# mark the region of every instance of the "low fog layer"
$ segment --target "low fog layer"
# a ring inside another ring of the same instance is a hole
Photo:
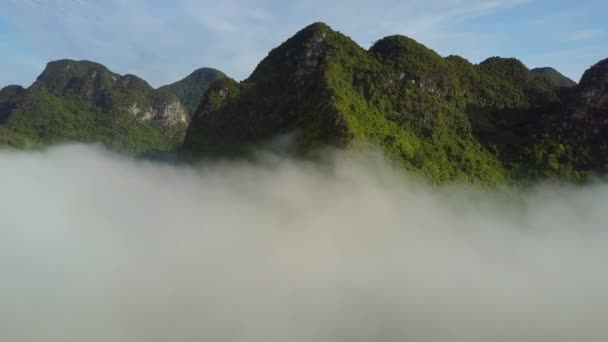
[[[321,165],[271,158],[257,164],[218,164],[201,168],[176,167],[126,159],[94,147],[66,146],[39,153],[0,152],[0,341],[89,342],[157,342],[174,341],[252,342],[423,341],[439,342],[538,341],[606,341],[608,337],[608,186],[601,184],[578,188],[553,185],[540,186],[525,193],[508,189],[484,191],[461,186],[430,188],[392,169],[378,157],[330,154]]]

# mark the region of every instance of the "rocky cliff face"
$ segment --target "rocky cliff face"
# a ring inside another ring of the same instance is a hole
[[[196,97],[200,98],[211,82],[224,75],[214,69],[200,69],[185,79],[166,87],[155,89],[142,79],[134,75],[120,75],[112,72],[103,65],[88,61],[59,60],[50,63],[29,89],[21,88],[18,100],[14,95],[11,100],[6,96],[0,97],[0,121],[4,133],[4,142],[18,146],[25,144],[43,144],[68,140],[79,140],[104,142],[118,148],[134,149],[138,151],[148,149],[168,149],[181,143],[191,115],[192,99]]]
[[[97,106],[104,112],[110,114],[127,113],[140,122],[149,123],[167,131],[175,131],[180,126],[186,125],[189,120],[189,115],[177,95],[167,91],[163,92],[156,91],[144,80],[134,75],[120,75],[113,73],[101,64],[85,61],[62,60],[49,63],[46,68],[29,90],[31,92],[47,93],[59,97],[74,97]]]
[[[140,122],[151,123],[165,129],[169,130],[185,124],[189,121],[189,116],[182,104],[177,100],[170,102],[164,102],[151,106],[140,108],[137,103],[133,103],[128,109],[129,114],[135,119]]]

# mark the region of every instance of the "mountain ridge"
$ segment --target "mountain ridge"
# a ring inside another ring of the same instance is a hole
[[[351,149],[377,146],[397,165],[437,183],[453,181],[495,184],[552,178],[580,182],[608,171],[608,58],[589,68],[578,84],[550,67],[530,69],[517,58],[490,57],[477,64],[455,55],[445,57],[409,37],[398,35],[383,37],[367,49],[324,23],[315,23],[304,28],[268,53],[245,80],[237,82],[216,69],[205,68],[197,69],[181,80],[155,89],[144,80],[132,74],[118,75],[95,61],[52,60],[31,87],[8,86],[0,90],[0,143],[17,147],[40,146],[65,141],[101,142],[110,147],[140,153],[179,149],[179,160],[243,157],[281,137],[290,136],[289,151],[297,155],[309,155],[328,146]]]
[[[180,81],[155,89],[141,78],[132,74],[121,75],[113,72],[102,64],[86,60],[61,59],[49,62],[33,84],[22,92],[18,98],[0,100],[0,142],[17,147],[44,145],[55,142],[70,141],[101,142],[113,148],[137,152],[172,149],[181,143],[194,107],[211,82],[225,75],[218,70],[202,67]]]
[[[296,152],[307,153],[319,146],[329,145],[347,147],[370,143],[380,147],[393,160],[407,169],[421,174],[435,182],[458,181],[496,184],[509,180],[556,177],[580,182],[593,172],[605,172],[605,166],[593,162],[605,158],[594,148],[591,140],[576,140],[579,131],[569,132],[563,128],[572,123],[566,109],[572,107],[578,92],[585,85],[574,85],[553,69],[528,69],[519,59],[491,57],[476,65],[459,56],[442,57],[432,50],[410,38],[398,35],[383,38],[366,50],[346,36],[323,23],[315,23],[300,31],[273,50],[258,65],[249,77],[241,82],[223,79],[210,87],[191,123],[179,156],[184,160],[207,156],[242,155],[281,134],[297,133]],[[605,98],[593,96],[602,106]]]

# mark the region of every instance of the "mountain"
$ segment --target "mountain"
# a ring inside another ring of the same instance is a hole
[[[552,83],[556,87],[567,88],[576,86],[577,84],[576,82],[565,76],[558,71],[553,68],[549,67],[544,67],[540,68],[536,68],[530,71],[536,76],[542,78],[547,82]]]
[[[497,183],[504,181],[509,171],[504,162],[500,160],[493,133],[518,121],[525,111],[543,101],[552,102],[553,87],[539,83],[530,71],[517,60],[492,58],[476,66],[457,56],[443,58],[435,52],[407,37],[393,36],[383,38],[366,51],[349,38],[320,22],[304,29],[275,49],[260,63],[251,76],[240,84],[230,79],[223,79],[215,83],[206,94],[189,127],[181,154],[182,159],[195,158],[205,155],[242,155],[281,134],[290,134],[293,138],[293,148],[299,154],[327,145],[347,147],[371,144],[379,146],[394,160],[408,169],[419,172],[437,182],[457,180]]]
[[[25,90],[23,87],[16,85],[12,85],[4,88],[0,89],[0,124],[3,124],[7,122],[13,110],[17,105],[23,94]]]
[[[193,72],[185,78],[177,82],[159,88],[158,92],[166,92],[175,95],[180,101],[188,113],[194,113],[200,102],[202,96],[206,91],[212,82],[227,76],[220,71],[209,68],[201,68]]]
[[[529,69],[516,58],[491,57],[476,65],[459,56],[442,57],[434,51],[410,38],[398,35],[383,38],[366,50],[341,33],[322,23],[315,23],[305,28],[269,53],[246,80],[238,82],[213,69],[200,68],[181,81],[155,89],[137,76],[116,74],[97,62],[64,60],[51,62],[31,87],[9,86],[0,90],[0,143],[18,147],[38,146],[65,141],[99,142],[111,147],[148,156],[175,156],[163,153],[180,146],[178,158],[182,160],[215,157],[243,157],[260,148],[269,146],[298,155],[310,155],[327,146],[351,149],[379,146],[396,165],[420,174],[437,183],[456,181],[494,184],[542,179],[549,177],[577,181],[608,172],[608,58],[588,69],[578,84],[551,68]]]
[[[366,51],[348,37],[319,22],[305,28],[269,53],[246,80],[240,83],[228,78],[219,79],[210,87],[193,117],[180,152],[181,161],[216,156],[242,156],[281,137],[289,137],[289,147],[295,154],[308,154],[327,145],[345,148],[373,145],[380,147],[397,164],[439,183],[453,180],[488,184],[551,177],[580,181],[592,174],[605,172],[608,148],[604,141],[604,127],[608,127],[607,60],[589,70],[578,85],[551,68],[529,69],[517,59],[492,57],[476,65],[458,56],[444,57],[410,38],[397,35],[381,39]]]
[[[544,134],[549,139],[561,141],[564,148],[573,151],[575,165],[578,169],[587,170],[593,170],[599,173],[605,173],[608,165],[608,59],[599,62],[586,71],[577,86],[569,89],[562,95],[563,99],[552,120],[548,120]]]
[[[16,86],[10,86],[0,90],[0,143],[18,147],[44,145],[52,143],[68,141],[101,142],[113,148],[135,152],[172,149],[182,142],[192,111],[194,98],[199,98],[213,81],[224,76],[221,72],[211,69],[200,69],[183,80],[155,90],[145,81],[134,75],[121,75],[114,73],[101,64],[88,61],[60,60],[49,63],[33,85],[26,89]]]

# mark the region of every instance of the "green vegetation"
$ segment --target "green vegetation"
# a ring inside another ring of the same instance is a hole
[[[551,83],[555,88],[568,88],[573,87],[577,85],[577,83],[569,78],[563,75],[553,68],[549,67],[545,67],[541,68],[535,68],[530,71],[537,77],[541,78],[543,82]]]
[[[158,91],[167,94],[176,96],[184,106],[188,113],[194,113],[199,105],[202,96],[213,82],[219,79],[226,77],[222,72],[211,68],[202,68],[195,71],[185,78],[177,82],[159,88]]]
[[[574,141],[575,132],[567,134],[563,127],[568,114],[562,112],[570,90],[563,87],[576,88],[564,77],[552,69],[545,68],[532,71],[516,59],[492,57],[477,66],[458,56],[443,57],[413,40],[402,36],[390,36],[379,41],[367,52],[349,38],[321,23],[316,23],[304,29],[275,49],[262,61],[248,79],[240,83],[226,79],[216,82],[207,93],[191,123],[181,153],[182,159],[216,155],[223,156],[242,155],[282,134],[290,134],[295,138],[296,153],[307,154],[327,145],[351,148],[370,144],[381,147],[397,164],[439,183],[453,180],[489,184],[544,177],[555,177],[579,181],[596,169],[588,162],[593,159],[589,141]]]
[[[249,78],[239,83],[212,69],[199,69],[181,81],[155,90],[137,76],[114,74],[102,65],[93,62],[64,60],[51,62],[30,89],[10,86],[0,90],[0,145],[29,148],[67,141],[99,142],[115,149],[137,153],[170,151],[183,144],[180,153],[181,160],[205,157],[243,157],[261,146],[281,146],[293,153],[308,156],[329,145],[342,148],[380,147],[395,164],[422,175],[436,183],[455,181],[488,184],[528,181],[548,177],[582,182],[595,174],[606,174],[608,167],[608,60],[601,61],[586,72],[579,85],[551,68],[529,69],[517,59],[492,57],[476,65],[458,56],[445,57],[409,38],[397,35],[383,38],[366,51],[345,35],[320,22],[304,29],[275,49],[260,63]]]
[[[153,148],[163,150],[171,149],[177,143],[159,129],[148,124],[138,122],[125,116],[106,114],[101,109],[82,99],[61,97],[46,95],[30,94],[13,113],[10,120],[4,125],[0,126],[0,144],[20,148],[34,148],[67,141],[88,142],[99,142],[116,149],[139,153]]]
[[[148,83],[134,75],[123,76],[113,73],[101,64],[85,61],[61,60],[49,63],[44,71],[30,88],[26,89],[16,86],[6,87],[0,91],[0,144],[20,148],[34,148],[69,141],[102,143],[114,149],[136,153],[151,151],[164,151],[174,149],[182,142],[191,114],[201,96],[211,83],[224,75],[214,69],[199,69],[183,80],[157,90],[153,89]]]

